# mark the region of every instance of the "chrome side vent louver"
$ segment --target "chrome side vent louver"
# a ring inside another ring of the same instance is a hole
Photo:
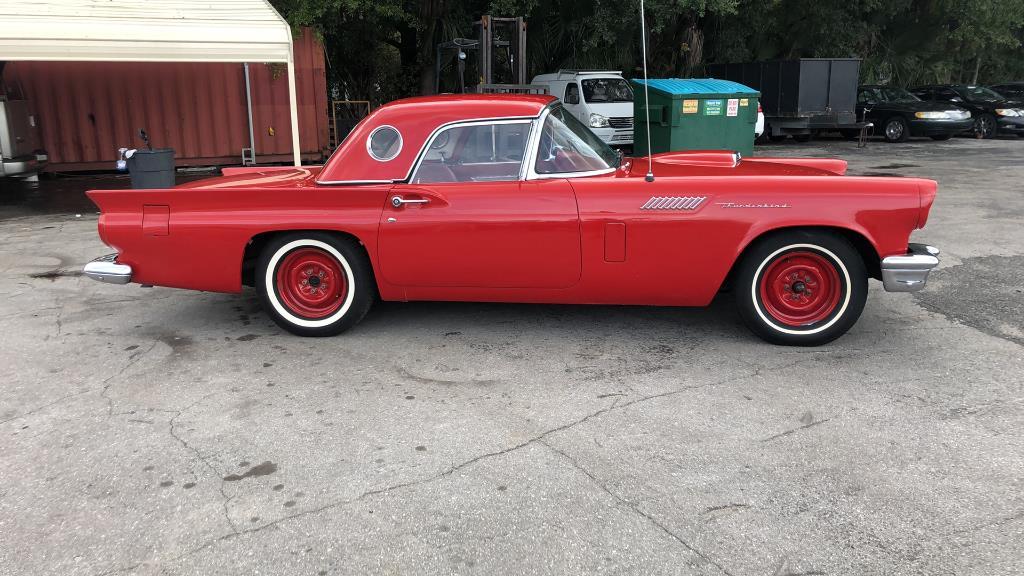
[[[700,206],[706,201],[707,197],[660,197],[656,196],[649,199],[641,208],[643,210],[694,210]]]

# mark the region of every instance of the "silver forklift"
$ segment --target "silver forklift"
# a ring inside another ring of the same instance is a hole
[[[24,98],[22,94],[15,94],[8,90],[6,84],[2,80],[4,62],[0,61],[0,177],[16,177],[37,181],[39,172],[45,168],[48,162],[48,156],[42,151],[40,130],[37,117],[34,112],[32,102]]]

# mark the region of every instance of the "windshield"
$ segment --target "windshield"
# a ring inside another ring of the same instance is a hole
[[[1004,99],[1001,95],[987,88],[976,86],[968,86],[961,89],[961,93],[966,95],[967,99],[972,100],[983,100],[994,101]]]
[[[538,174],[552,174],[595,171],[611,169],[618,166],[619,155],[572,115],[559,106],[550,110],[541,132],[535,169]]]
[[[901,88],[891,87],[871,87],[862,89],[859,94],[858,99],[859,103],[866,103],[870,104],[874,103],[893,102],[908,102],[921,101],[918,97]]]
[[[629,84],[623,78],[598,78],[596,79],[585,79],[581,81],[585,101],[592,103],[621,102],[633,102],[633,92]]]
[[[901,88],[891,87],[882,87],[877,89],[881,101],[892,102],[898,102],[919,101],[920,99],[909,92]]]

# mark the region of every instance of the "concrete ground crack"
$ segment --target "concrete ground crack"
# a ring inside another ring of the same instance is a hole
[[[113,400],[108,394],[114,380],[126,372],[131,367],[137,363],[157,346],[158,342],[154,342],[150,347],[143,351],[132,356],[124,366],[114,374],[102,381],[102,387],[100,395],[107,401],[107,414],[108,418],[113,417]]]
[[[804,425],[770,436],[761,440],[761,442],[769,442],[795,433],[830,421],[832,418],[825,418],[825,419],[814,421]]]
[[[617,502],[643,518],[666,535],[680,544],[690,552],[700,558],[705,562],[716,567],[722,573],[728,576],[733,576],[724,566],[697,548],[650,514],[642,510],[637,503],[630,501],[613,491],[603,482],[568,453],[542,440],[539,442],[566,460],[577,470],[586,476],[605,493]]]
[[[210,393],[175,413],[168,422],[169,434],[176,440],[186,449],[194,454],[211,472],[220,483],[218,488],[222,498],[222,511],[225,519],[233,534],[239,534],[238,527],[230,516],[228,506],[233,497],[227,495],[223,478],[221,472],[210,462],[208,457],[204,456],[199,449],[193,446],[176,432],[175,428],[176,420],[185,413],[215,395],[221,393],[218,391]]]
[[[10,417],[4,420],[0,421],[0,425],[30,416],[43,410],[61,403],[67,400],[96,390],[96,388],[88,388],[86,389],[63,396],[53,401],[28,411],[22,414]]]
[[[325,511],[357,502],[369,497],[430,483],[449,476],[458,471],[490,458],[505,455],[542,441],[550,435],[570,429],[602,415],[648,401],[672,396],[699,389],[727,384],[754,376],[752,372],[716,381],[688,386],[623,402],[621,397],[616,397],[614,403],[562,425],[547,430],[515,445],[495,451],[481,454],[450,467],[429,477],[392,484],[385,487],[368,490],[353,498],[333,501],[317,507],[290,514],[256,527],[239,530],[227,514],[227,499],[224,504],[225,515],[233,532],[213,538],[167,561],[172,563],[200,552],[218,543],[236,538],[243,535],[253,534],[295,519],[318,514]],[[195,453],[211,470],[216,470],[200,452],[175,433],[173,423],[182,414],[216,393],[211,393],[183,409],[171,419],[171,434],[184,446]],[[648,519],[688,547],[690,546],[681,540],[653,518]],[[107,574],[128,571],[144,563],[140,562],[129,568],[118,569],[102,573]],[[712,560],[708,560],[728,576],[732,575]],[[695,554],[705,558],[702,554],[694,550]],[[227,498],[224,492],[222,484],[222,495]],[[637,509],[640,514],[647,515]]]

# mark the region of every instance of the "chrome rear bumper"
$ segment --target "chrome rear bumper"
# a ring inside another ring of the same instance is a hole
[[[126,284],[131,281],[132,273],[132,269],[129,265],[117,263],[116,259],[118,255],[116,253],[106,255],[98,258],[88,263],[84,268],[84,275],[88,277],[101,282],[117,284]]]
[[[929,272],[939,264],[938,256],[940,253],[939,249],[928,245],[912,243],[908,245],[908,254],[902,255],[885,257],[881,262],[881,272],[884,289],[890,292],[912,292],[920,290],[925,287]]]

